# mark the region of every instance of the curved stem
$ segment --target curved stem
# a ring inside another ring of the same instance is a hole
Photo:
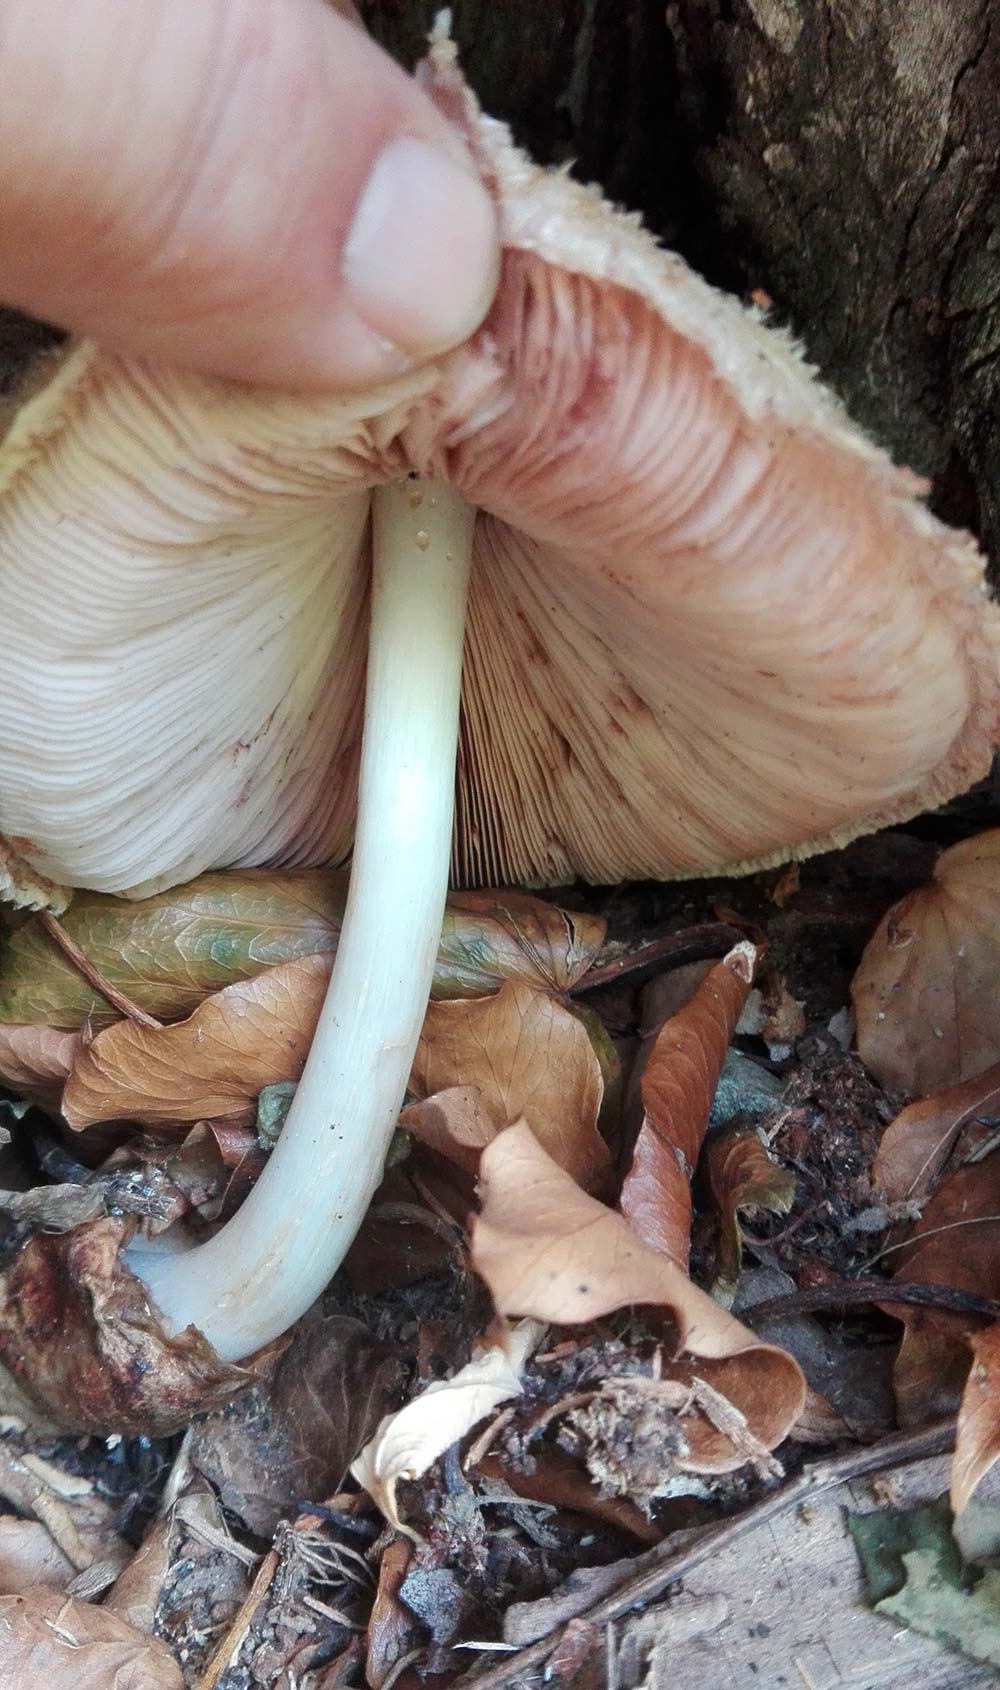
[[[210,1241],[174,1255],[151,1255],[133,1246],[128,1259],[173,1329],[195,1324],[225,1360],[239,1360],[286,1330],[319,1295],[343,1259],[379,1182],[426,1009],[443,917],[451,844],[465,602],[474,512],[441,483],[410,479],[376,491],[373,503],[372,613],[358,814],[349,897],[331,981],[307,1062],[280,1138],[260,1181],[232,1220]]]

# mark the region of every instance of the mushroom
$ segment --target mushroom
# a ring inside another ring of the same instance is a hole
[[[331,398],[267,394],[76,348],[14,419],[0,462],[0,566],[7,627],[0,691],[0,825],[38,879],[141,894],[218,865],[341,861],[354,843],[350,899],[329,995],[286,1126],[264,1176],[236,1215],[207,1244],[129,1258],[173,1329],[194,1323],[226,1359],[239,1359],[287,1328],[323,1289],[347,1249],[379,1176],[425,1009],[452,849],[455,880],[534,884],[743,871],[842,842],[961,792],[986,769],[998,724],[997,613],[984,597],[981,562],[970,539],[942,527],[918,498],[923,488],[856,430],[787,337],[709,286],[593,191],[533,165],[476,106],[440,37],[420,75],[465,135],[499,207],[505,256],[496,300],[482,329],[454,353],[379,390]],[[359,795],[355,804],[368,578],[372,609]]]

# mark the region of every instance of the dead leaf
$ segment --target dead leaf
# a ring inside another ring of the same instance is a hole
[[[720,1231],[716,1254],[713,1296],[729,1305],[739,1282],[742,1260],[742,1243],[739,1215],[760,1212],[783,1215],[790,1211],[795,1199],[796,1183],[793,1175],[774,1160],[757,1132],[736,1130],[715,1135],[708,1143],[707,1167],[713,1201],[718,1212]]]
[[[64,1429],[97,1434],[164,1435],[187,1423],[194,1414],[229,1400],[254,1377],[245,1369],[225,1365],[193,1326],[171,1338],[165,1334],[150,1307],[147,1290],[122,1261],[119,1252],[130,1231],[125,1221],[100,1219],[66,1234],[33,1236],[0,1274],[0,1355],[22,1384]]]
[[[328,1496],[340,1488],[351,1463],[400,1392],[405,1360],[382,1344],[358,1320],[314,1313],[298,1324],[291,1343],[266,1375],[226,1410],[209,1415],[193,1429],[190,1462],[216,1487],[226,1508],[237,1514],[256,1535],[270,1540],[281,1518],[287,1518],[298,1504]]]
[[[69,1183],[35,1187],[25,1191],[0,1191],[0,1213],[10,1216],[12,1220],[50,1232],[64,1232],[106,1213],[104,1191],[99,1184],[80,1184]]]
[[[46,1690],[184,1690],[179,1666],[164,1643],[144,1636],[106,1609],[53,1593],[37,1592],[29,1596],[15,1595],[0,1597],[0,1682],[12,1686],[44,1686]]]
[[[397,1531],[416,1537],[398,1518],[394,1491],[400,1479],[417,1479],[450,1447],[503,1402],[521,1394],[523,1371],[526,1361],[543,1336],[543,1327],[529,1319],[510,1331],[504,1331],[473,1355],[469,1363],[450,1379],[433,1382],[396,1413],[386,1417],[350,1467],[352,1475],[376,1503]]]
[[[1000,832],[999,828],[967,840],[940,854],[929,886],[906,897],[890,909],[867,946],[851,987],[857,1018],[857,1044],[862,1060],[883,1085],[919,1096],[960,1085],[1000,1060],[1000,1023],[994,1010],[996,980],[1000,969]]]
[[[63,1094],[63,1115],[70,1126],[78,1129],[103,1121],[130,1120],[146,1126],[177,1126],[210,1117],[249,1126],[255,1118],[257,1092],[274,1082],[300,1076],[313,1037],[332,964],[329,955],[308,957],[279,966],[211,995],[186,1021],[152,1030],[124,1019],[103,1031],[78,1057]]]
[[[642,1121],[618,1206],[640,1238],[680,1267],[687,1265],[691,1214],[690,1184],[705,1134],[712,1100],[730,1040],[752,982],[758,951],[749,941],[742,941],[704,976],[691,998],[664,1023],[650,1047],[641,1078]]]
[[[626,1497],[601,1495],[584,1466],[565,1451],[550,1444],[533,1448],[529,1472],[505,1465],[501,1457],[489,1451],[475,1466],[475,1472],[508,1488],[512,1495],[548,1505],[553,1508],[599,1520],[616,1531],[648,1545],[659,1543],[662,1534],[637,1505]],[[488,1491],[483,1501],[492,1500]]]
[[[63,1088],[85,1040],[80,1032],[65,1032],[48,1026],[16,1025],[0,1025],[0,1081],[53,1113],[58,1111]]]
[[[609,1168],[609,1153],[597,1127],[604,1091],[604,1080],[597,1055],[583,1022],[553,995],[518,982],[507,982],[495,996],[484,999],[430,1004],[411,1073],[411,1090],[422,1099],[455,1087],[477,1087],[479,1108],[501,1128],[523,1117],[555,1160],[584,1185],[598,1185]]]
[[[335,950],[346,901],[348,872],[325,870],[214,872],[164,893],[139,901],[78,892],[61,925],[107,982],[159,1021],[174,1021],[191,1014],[209,994],[282,964]],[[433,991],[443,997],[477,996],[495,991],[510,977],[565,991],[588,969],[603,941],[605,922],[594,916],[567,912],[526,894],[485,891],[451,895],[446,908]],[[29,920],[5,938],[0,966],[0,1021],[76,1030],[88,1021],[98,1031],[118,1016],[51,941],[39,922]]]
[[[75,1575],[74,1565],[60,1549],[45,1526],[37,1520],[26,1520],[7,1515],[0,1517],[0,1593],[18,1595],[49,1588],[61,1592]]]
[[[959,1411],[956,1445],[952,1463],[951,1484],[951,1505],[955,1514],[963,1513],[981,1481],[1000,1457],[1000,1324],[993,1323],[971,1339],[972,1361]]]
[[[764,1344],[696,1287],[677,1265],[639,1239],[624,1218],[581,1191],[535,1140],[527,1126],[521,1122],[503,1132],[483,1154],[480,1173],[482,1213],[473,1226],[472,1263],[486,1282],[500,1314],[527,1316],[561,1325],[587,1323],[627,1305],[650,1305],[669,1312],[688,1357],[698,1357],[697,1372],[744,1414],[753,1435],[769,1449],[782,1440],[801,1412],[805,1387],[798,1365],[782,1351]],[[730,1471],[744,1463],[729,1438],[703,1418],[684,1422],[691,1451],[682,1464],[691,1471]],[[666,1376],[691,1378],[687,1362],[665,1369]]]
[[[413,1134],[420,1144],[443,1157],[472,1177],[477,1174],[482,1152],[506,1123],[497,1121],[484,1106],[479,1086],[452,1086],[407,1107],[400,1113],[399,1126]]]
[[[872,1180],[890,1202],[924,1198],[932,1189],[962,1128],[979,1117],[989,1121],[1000,1115],[1000,1064],[996,1064],[968,1082],[935,1093],[904,1108],[884,1131],[872,1168]]]
[[[413,1552],[413,1545],[404,1538],[397,1538],[388,1545],[381,1558],[377,1590],[369,1619],[366,1647],[365,1680],[371,1690],[378,1690],[392,1673],[398,1661],[411,1652],[421,1633],[419,1624],[399,1600],[399,1590],[405,1578]]]
[[[947,1174],[923,1211],[903,1249],[895,1253],[893,1277],[912,1283],[936,1284],[990,1298],[1000,1298],[1000,1154],[994,1153],[980,1162],[966,1165]],[[896,1362],[893,1381],[900,1425],[913,1426],[955,1410],[970,1367],[969,1335],[981,1329],[983,1319],[954,1312],[891,1304],[891,1288],[888,1284],[884,1307],[904,1324],[904,1336]]]

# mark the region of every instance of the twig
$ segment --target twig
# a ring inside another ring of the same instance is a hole
[[[652,973],[674,969],[695,962],[722,957],[746,936],[744,932],[731,925],[716,923],[708,923],[678,930],[654,939],[640,948],[601,966],[591,968],[570,989],[569,996],[576,997],[604,987],[617,984],[626,978],[638,983]]]
[[[743,1307],[740,1317],[746,1322],[777,1318],[824,1309],[876,1302],[884,1305],[911,1304],[1000,1321],[1000,1302],[955,1288],[931,1283],[906,1283],[874,1278],[865,1278],[793,1292]]]
[[[149,1029],[160,1029],[162,1023],[142,1009],[106,979],[67,932],[58,919],[47,911],[41,911],[37,919],[50,939],[94,989],[114,1008],[127,1018]]]
[[[917,1431],[893,1434],[867,1447],[851,1449],[835,1457],[807,1465],[798,1475],[740,1514],[702,1532],[694,1542],[672,1550],[667,1543],[641,1557],[638,1571],[625,1577],[617,1589],[578,1617],[598,1628],[620,1618],[633,1607],[661,1596],[667,1587],[765,1523],[824,1492],[862,1476],[950,1452],[954,1447],[957,1420],[952,1417]],[[561,1626],[533,1644],[504,1659],[502,1663],[459,1680],[455,1690],[502,1690],[545,1662],[559,1642],[564,1630]]]
[[[268,1591],[279,1563],[279,1553],[272,1548],[263,1559],[249,1590],[225,1636],[213,1655],[205,1671],[198,1681],[195,1690],[214,1690],[241,1647],[261,1602]]]

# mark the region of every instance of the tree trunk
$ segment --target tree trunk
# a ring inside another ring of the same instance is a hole
[[[645,216],[650,225],[714,282],[744,294],[762,288],[772,299],[774,320],[789,324],[855,416],[897,457],[933,480],[935,506],[946,519],[970,527],[1000,564],[1000,0],[669,0],[504,0],[455,0],[454,29],[468,76],[488,111],[509,121],[517,138],[543,161],[575,161],[575,172]],[[408,64],[417,58],[436,0],[361,0],[371,31]]]

